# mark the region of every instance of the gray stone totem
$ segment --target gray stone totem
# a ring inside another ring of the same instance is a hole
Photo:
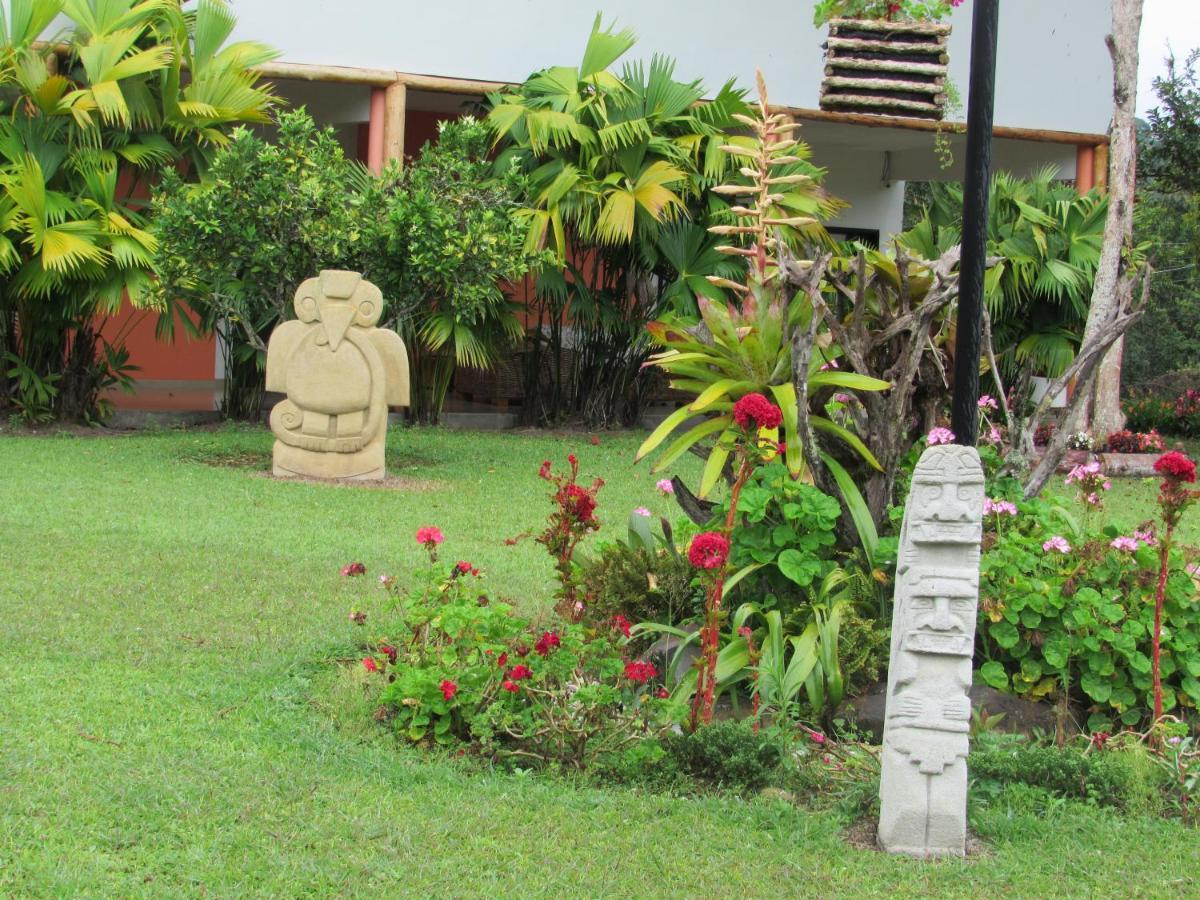
[[[923,857],[964,855],[966,841],[967,759],[974,636],[977,610],[984,476],[977,451],[969,446],[942,445],[926,448],[915,469],[902,527],[894,605],[883,742],[878,840],[885,851]]]

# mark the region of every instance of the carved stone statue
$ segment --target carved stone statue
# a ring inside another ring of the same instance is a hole
[[[926,448],[915,469],[902,527],[897,574],[883,740],[878,839],[884,850],[921,857],[964,855],[966,838],[967,764],[973,648],[978,599],[979,564],[984,477],[976,449],[965,446],[939,445]]]
[[[384,478],[384,454],[388,407],[409,405],[409,367],[404,343],[395,332],[374,327],[382,313],[383,301],[380,290],[354,271],[325,270],[300,284],[293,301],[297,319],[279,324],[269,339],[265,388],[288,395],[271,410],[270,425],[276,437],[273,453],[273,473],[280,477],[298,476],[352,480],[370,480]]]

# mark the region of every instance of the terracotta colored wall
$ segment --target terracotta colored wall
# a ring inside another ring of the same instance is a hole
[[[157,312],[135,309],[126,301],[118,313],[104,319],[100,332],[109,342],[123,342],[130,355],[130,363],[141,368],[134,375],[140,386],[134,396],[115,391],[108,396],[118,408],[177,410],[212,410],[216,362],[216,345],[214,336],[192,337],[177,323],[173,342],[161,341],[156,336]]]

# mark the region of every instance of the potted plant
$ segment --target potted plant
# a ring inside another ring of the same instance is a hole
[[[949,85],[947,77],[949,24],[941,21],[964,0],[821,0],[815,5],[814,24],[829,26],[824,74],[820,95],[821,109],[941,120],[945,114]]]

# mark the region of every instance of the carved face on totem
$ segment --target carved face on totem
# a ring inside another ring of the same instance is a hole
[[[294,308],[298,319],[307,324],[320,323],[322,329],[315,342],[336,353],[348,330],[354,326],[369,328],[378,323],[382,310],[382,295],[378,288],[363,279],[360,273],[325,269],[317,278],[306,280],[295,293]]]
[[[976,452],[971,448],[948,445],[931,449],[943,451],[935,454],[928,451],[922,457],[914,473],[910,492],[908,526],[910,539],[916,544],[978,544],[981,536],[981,520],[984,495],[984,482]]]

